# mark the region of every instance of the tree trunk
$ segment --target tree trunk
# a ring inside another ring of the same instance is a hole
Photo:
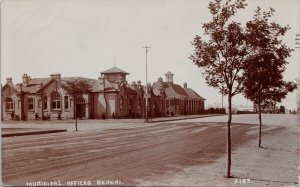
[[[228,114],[227,131],[227,169],[226,178],[230,178],[231,176],[231,135],[230,128],[232,117],[232,97],[230,93],[228,96]]]
[[[77,124],[77,108],[76,95],[74,95],[74,113],[75,121],[75,125],[76,131],[78,131]]]
[[[259,126],[258,141],[258,146],[261,147],[261,136],[262,122],[261,111],[261,107],[262,106],[258,105],[259,120]]]

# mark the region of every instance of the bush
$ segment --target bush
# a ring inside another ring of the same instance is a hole
[[[102,119],[104,119],[105,121],[106,117],[105,113],[102,113]]]
[[[15,119],[16,121],[20,121],[20,116],[19,115],[15,115]]]
[[[21,120],[26,121],[27,119],[26,115],[25,114],[24,112],[21,118]]]
[[[172,110],[171,115],[172,116],[174,116],[174,112]]]
[[[50,114],[43,114],[42,119],[45,120],[50,120]]]
[[[35,119],[38,120],[39,118],[39,116],[37,112],[35,115]]]

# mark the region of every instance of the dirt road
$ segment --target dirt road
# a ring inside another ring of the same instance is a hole
[[[160,124],[153,124],[127,129],[115,128],[117,129],[70,132],[66,132],[54,134],[4,138],[2,139],[3,183],[6,185],[25,185],[29,182],[35,182],[40,181],[45,182],[54,181],[58,181],[62,184],[66,185],[73,181],[86,182],[81,184],[86,184],[97,185],[97,181],[120,181],[120,185],[160,185],[171,179],[170,177],[185,171],[186,168],[198,166],[212,166],[219,160],[225,158],[226,148],[226,127],[224,123],[208,122],[191,122],[179,121]],[[234,123],[232,127],[233,151],[238,152],[240,147],[244,147],[250,142],[256,140],[257,125],[251,124]],[[281,126],[269,125],[263,127],[263,133],[278,137],[284,133],[286,137],[290,132],[288,128]],[[191,182],[182,185],[194,185],[198,186],[204,183],[195,183]],[[289,178],[288,184],[293,183]],[[223,167],[218,169],[223,171]]]

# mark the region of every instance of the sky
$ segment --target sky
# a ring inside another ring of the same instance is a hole
[[[14,84],[21,82],[22,75],[26,73],[33,78],[48,77],[53,73],[60,73],[62,77],[78,76],[97,79],[102,71],[109,69],[115,65],[120,68],[130,73],[127,77],[128,82],[140,80],[145,84],[145,45],[150,46],[148,53],[148,82],[154,82],[160,77],[165,79],[164,74],[170,70],[174,75],[174,82],[181,85],[186,81],[188,86],[205,98],[207,106],[221,106],[222,98],[217,89],[207,86],[201,71],[189,58],[194,49],[191,43],[196,34],[201,35],[203,33],[202,24],[211,20],[211,15],[208,9],[209,0],[25,0],[3,0],[1,4],[1,84],[5,85],[7,77],[12,77]],[[257,6],[259,6],[264,10],[268,10],[270,6],[275,9],[274,21],[282,25],[288,25],[292,27],[282,39],[290,48],[295,48],[295,34],[299,33],[300,17],[299,13],[300,7],[300,0],[247,0],[248,6],[237,14],[235,19],[243,24],[252,17]],[[288,61],[287,69],[284,74],[284,80],[293,81],[299,76],[299,50],[295,49]],[[291,109],[296,108],[296,91],[289,94],[282,104]],[[251,107],[251,102],[244,99],[242,95],[233,97],[233,104]],[[224,96],[224,106],[228,105]]]

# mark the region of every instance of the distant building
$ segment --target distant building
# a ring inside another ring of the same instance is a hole
[[[11,78],[7,78],[7,82],[2,88],[2,120],[47,118],[52,119],[67,119],[74,118],[74,109],[73,102],[74,98],[65,91],[62,86],[66,81],[79,80],[86,80],[92,85],[92,89],[91,93],[79,95],[76,99],[76,105],[77,117],[82,118],[96,119],[103,118],[139,118],[144,116],[145,112],[145,86],[141,85],[141,81],[133,82],[131,85],[126,82],[126,76],[130,74],[116,67],[114,67],[105,71],[101,72],[101,76],[97,79],[92,79],[80,77],[63,77],[59,74],[52,74],[47,78],[32,78],[25,73],[22,77],[22,83],[14,84]],[[191,89],[187,87],[187,83],[182,87],[173,83],[173,74],[169,71],[166,75],[166,80],[164,83],[161,78],[151,86],[148,86],[148,107],[149,115],[153,117],[172,115],[177,115],[200,114],[204,109],[204,99]]]
[[[183,87],[177,84],[173,83],[173,78],[174,74],[169,71],[165,74],[166,78],[165,82],[163,82],[162,77],[158,78],[158,81],[153,83],[153,88],[159,89],[159,88],[164,90],[166,97],[166,104],[165,111],[166,115],[182,115],[199,114],[204,113],[204,103],[205,99],[199,95],[193,90],[192,89],[187,87],[187,83],[183,83]]]

